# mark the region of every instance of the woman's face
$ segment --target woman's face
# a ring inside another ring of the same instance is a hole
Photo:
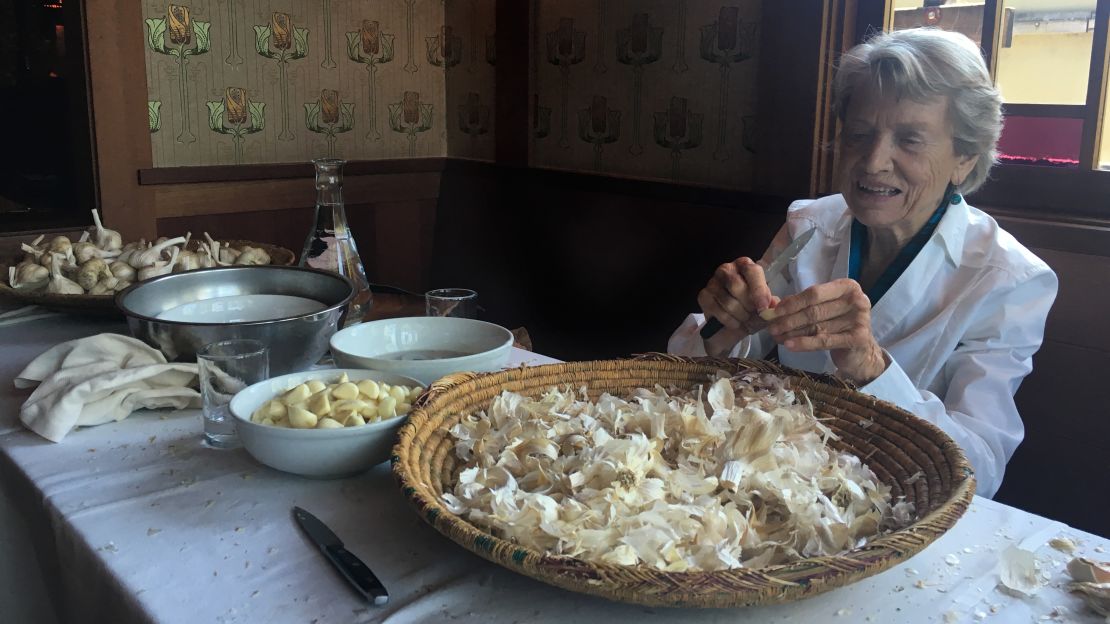
[[[955,152],[951,124],[948,118],[948,99],[941,96],[923,103],[879,94],[867,87],[856,92],[850,100],[839,143],[839,187],[853,215],[867,227],[888,228],[909,235],[915,233],[928,219],[939,204],[948,184],[960,184],[971,171],[978,157],[959,155]]]

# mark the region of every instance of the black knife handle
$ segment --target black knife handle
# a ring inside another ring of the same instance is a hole
[[[711,338],[724,327],[716,318],[711,318],[701,329],[699,333],[703,339],[707,340]]]
[[[382,584],[368,567],[360,560],[341,545],[331,545],[324,548],[325,555],[334,563],[336,568],[368,599],[372,599],[375,605],[384,605],[388,600],[388,593]]]

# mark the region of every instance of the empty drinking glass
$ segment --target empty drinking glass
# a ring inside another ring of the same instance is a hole
[[[208,344],[197,353],[204,419],[204,440],[207,445],[216,448],[233,448],[239,446],[234,419],[230,412],[229,405],[235,394],[250,385],[269,378],[268,356],[270,351],[265,344],[257,340],[235,339]]]
[[[465,318],[477,318],[477,293],[473,290],[458,288],[432,289],[425,294],[426,302],[426,316],[445,316]]]

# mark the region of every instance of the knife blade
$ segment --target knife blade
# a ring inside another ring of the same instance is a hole
[[[780,275],[808,243],[817,229],[813,227],[792,241],[772,262],[765,271],[765,281],[769,284]],[[724,327],[716,318],[711,318],[699,331],[703,339],[709,339]]]
[[[320,549],[331,563],[364,598],[376,605],[385,605],[388,600],[388,593],[382,584],[368,567],[353,554],[346,550],[341,540],[321,521],[313,515],[300,507],[293,507],[293,514],[299,526]]]

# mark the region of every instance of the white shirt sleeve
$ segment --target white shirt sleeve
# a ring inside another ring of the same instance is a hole
[[[675,331],[668,340],[667,353],[693,357],[706,357],[704,342],[699,332],[705,323],[704,314],[695,313],[688,315],[681,325]],[[767,331],[761,331],[756,334],[742,339],[730,352],[728,356],[732,358],[763,357],[768,353],[773,345],[773,341]]]
[[[957,348],[944,365],[942,374],[948,381],[944,398],[918,387],[893,359],[885,372],[860,390],[876,397],[896,404],[939,427],[961,446],[975,471],[978,495],[992,497],[1001,485],[1005,466],[1024,437],[1024,428],[1013,397],[1022,379],[1032,370],[1032,357],[1042,343],[1045,320],[1057,293],[1057,277],[1046,269],[1023,282],[998,287],[978,309],[983,311],[983,316],[974,319]]]

